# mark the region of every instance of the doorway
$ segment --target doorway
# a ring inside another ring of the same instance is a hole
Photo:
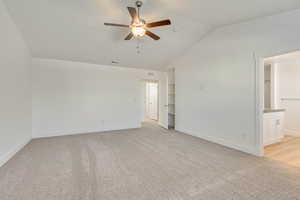
[[[299,89],[300,81],[300,51],[264,58],[259,70],[260,74],[260,82],[259,86],[260,90],[260,98],[259,102],[260,110],[260,142],[262,153],[266,158],[279,161],[293,166],[300,167],[300,87]]]

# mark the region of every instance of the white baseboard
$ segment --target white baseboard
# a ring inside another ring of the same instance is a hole
[[[167,127],[160,122],[158,122],[158,125],[166,129],[168,129],[168,127]]]
[[[31,141],[31,138],[26,139],[24,142],[23,142],[16,145],[8,152],[4,155],[0,157],[0,167],[4,165],[7,162],[18,152],[24,147]]]
[[[83,134],[100,133],[111,131],[114,131],[127,130],[141,128],[141,125],[137,125],[139,126],[126,127],[110,129],[92,130],[93,129],[81,131],[77,130],[73,131],[63,131],[53,132],[45,133],[41,135],[33,135],[33,139],[43,138],[47,138],[63,136],[81,135]]]
[[[294,136],[300,136],[300,131],[296,131],[288,129],[284,129],[283,131],[285,135]]]
[[[266,146],[278,143],[282,141],[283,137],[279,137],[281,138],[276,138],[265,143],[264,146]]]
[[[226,140],[221,138],[218,138],[202,134],[200,132],[184,129],[186,128],[180,128],[176,127],[176,130],[185,134],[191,135],[208,141],[214,143],[222,145],[230,148],[244,152],[250,154],[257,156],[262,156],[261,153],[261,151],[259,147],[251,147],[239,145]]]

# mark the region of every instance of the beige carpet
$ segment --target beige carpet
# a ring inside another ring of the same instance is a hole
[[[142,129],[61,137],[34,140],[4,166],[0,170],[0,200],[7,200],[236,200],[295,200],[300,199],[300,169],[277,162],[255,157],[230,149],[190,136],[175,132],[170,132],[151,124],[146,124]]]

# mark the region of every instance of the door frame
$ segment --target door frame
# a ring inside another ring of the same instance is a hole
[[[158,88],[157,93],[157,119],[158,117],[157,121],[159,125],[160,123],[159,124],[160,118],[160,107],[161,99],[160,101],[161,96],[160,91],[160,80],[152,79],[153,80],[149,79],[142,79],[144,80],[140,80],[144,83],[145,83],[145,89],[143,85],[142,87],[144,88],[142,88],[146,101],[147,95],[147,83],[152,82],[157,83]],[[145,107],[147,102],[144,102],[143,100],[143,110]],[[147,115],[146,110],[144,114],[145,116]],[[142,121],[143,122],[144,118]]]
[[[253,55],[255,67],[255,130],[256,134],[255,135],[255,139],[257,146],[257,148],[255,152],[255,155],[262,157],[264,156],[265,152],[264,153],[263,134],[263,128],[264,106],[264,61],[266,58],[278,56],[299,51],[300,51],[300,49],[294,49],[294,50],[278,52],[268,55],[259,55],[254,52]]]
[[[258,147],[257,152],[256,152],[258,156],[264,156],[263,134],[263,124],[264,96],[264,58],[266,57],[257,56],[254,52],[255,66],[255,84],[256,82],[255,89],[255,108],[256,120],[255,118],[256,133],[257,149]]]

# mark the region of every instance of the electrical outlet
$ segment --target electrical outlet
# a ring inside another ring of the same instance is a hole
[[[244,132],[242,134],[242,139],[246,139],[247,138],[247,134],[248,133]]]

